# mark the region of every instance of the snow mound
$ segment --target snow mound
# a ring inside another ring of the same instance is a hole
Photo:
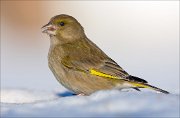
[[[11,90],[2,90],[1,103],[1,116],[4,117],[44,117],[99,117],[149,117],[179,117],[179,95],[175,94],[167,94],[169,95],[159,93],[151,92],[140,92],[136,91],[124,92],[120,92],[116,90],[100,91],[93,94],[89,96],[78,96],[71,94],[67,92],[61,93],[40,91],[20,90],[13,89]],[[27,104],[21,104],[25,102]],[[17,104],[10,104],[15,103]]]
[[[4,89],[2,90],[1,91],[1,102],[4,103],[14,103],[18,104],[23,103],[33,103],[47,101],[52,100],[57,98],[58,97],[53,94],[54,93],[42,92],[44,91],[38,92],[30,90],[22,89]]]

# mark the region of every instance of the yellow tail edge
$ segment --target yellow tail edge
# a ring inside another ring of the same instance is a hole
[[[138,83],[130,82],[134,87],[141,88],[146,88],[160,92],[165,94],[169,94],[169,92],[165,90],[163,90],[154,86],[148,84],[142,83]]]

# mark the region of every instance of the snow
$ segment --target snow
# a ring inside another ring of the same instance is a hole
[[[97,91],[99,92],[94,93],[89,96],[78,96],[66,91],[56,92],[58,91],[47,91],[20,89],[1,89],[1,117],[10,117],[14,116],[19,117],[31,116],[42,117],[57,117],[69,116],[73,117],[78,116],[111,116],[126,117],[124,116],[130,117],[139,116],[143,117],[147,116],[156,117],[179,117],[179,94],[167,94],[169,95],[159,93],[142,91],[144,92],[132,91],[125,91],[121,92],[117,90]]]
[[[38,92],[29,90],[21,89],[15,89],[17,90],[11,89],[4,89],[6,90],[2,90],[1,93],[1,102],[4,103],[18,103],[16,104],[23,103],[33,103],[43,101],[48,101],[56,98],[57,97],[53,94],[52,94],[45,92]],[[48,98],[47,96],[48,94]]]

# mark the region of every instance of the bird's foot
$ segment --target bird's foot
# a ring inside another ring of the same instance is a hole
[[[85,94],[83,93],[79,93],[81,94],[77,94],[77,96],[85,96]]]

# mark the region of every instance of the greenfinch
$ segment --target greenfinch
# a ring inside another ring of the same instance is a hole
[[[70,90],[74,92],[75,94],[88,95],[99,90],[118,89],[120,90],[123,89],[133,88],[137,90],[141,90],[138,88],[146,88],[150,89],[167,94],[170,93],[169,92],[148,84],[147,81],[129,74],[113,60],[104,53],[99,47],[86,37],[84,30],[80,23],[76,19],[69,15],[61,14],[51,18],[48,24],[44,25],[42,28],[42,33],[47,33],[50,37],[50,47],[48,55],[48,63],[49,67],[58,81],[65,87]]]

